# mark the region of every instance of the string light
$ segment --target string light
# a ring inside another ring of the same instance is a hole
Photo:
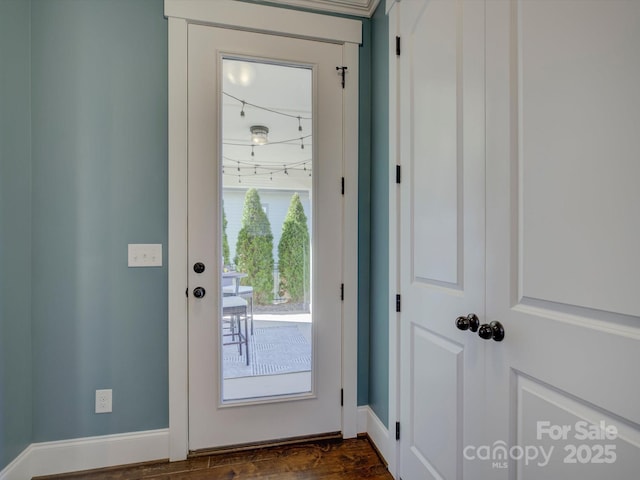
[[[223,96],[224,95],[237,101],[242,104],[241,115],[243,117],[245,116],[244,107],[247,105],[260,110],[266,111],[283,116],[300,120],[312,120],[312,117],[305,117],[288,113],[270,108],[258,105],[239,98],[226,92],[223,92]],[[301,131],[301,125],[300,128]]]
[[[307,168],[307,164],[311,164],[311,159],[288,163],[284,164],[280,167],[275,165],[271,166],[262,164],[257,164],[227,157],[223,157],[223,161],[233,162],[235,167],[233,175],[238,177],[240,183],[241,177],[247,177],[249,176],[256,177],[269,175],[270,180],[273,180],[273,175],[280,173],[290,176],[290,172],[309,172],[309,176],[311,176],[311,168]],[[222,169],[223,176],[225,173],[225,166],[223,162]]]
[[[227,175],[224,162],[235,162],[225,166],[232,168],[236,166],[234,174],[238,179],[238,183],[242,183],[242,177],[247,176],[251,176],[256,177],[269,175],[270,181],[273,181],[274,174],[282,174],[289,176],[297,171],[307,173],[310,178],[312,169],[307,167],[307,163],[311,164],[311,159],[282,164],[282,167],[261,164],[223,157],[222,174]],[[257,109],[297,120],[298,126],[298,132],[303,132],[303,121],[312,121],[312,117],[306,117],[302,115],[297,115],[255,104],[234,96],[226,92],[221,92],[226,96],[238,102],[241,107],[240,116],[245,118],[251,111],[246,111],[246,107]],[[270,141],[263,145],[257,145],[252,142],[243,143],[221,142],[225,145],[244,147],[251,147],[250,157],[255,158],[255,147],[265,147],[271,145],[289,145],[294,146],[299,144],[301,150],[305,150],[305,139],[310,139],[312,135],[307,135],[298,137],[275,141]]]
[[[227,142],[223,142],[223,145],[232,146],[241,146],[252,147],[252,152],[254,148],[262,148],[267,147],[271,145],[296,145],[298,140],[304,143],[304,139],[308,139],[312,137],[312,135],[308,135],[304,136],[275,141],[270,141],[263,145],[258,145],[250,143]]]

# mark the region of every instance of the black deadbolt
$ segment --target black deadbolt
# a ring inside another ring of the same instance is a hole
[[[205,266],[202,262],[198,262],[194,264],[193,268],[195,272],[199,274],[204,272],[205,270]]]

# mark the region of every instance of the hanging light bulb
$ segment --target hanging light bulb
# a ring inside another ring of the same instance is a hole
[[[240,114],[241,117],[245,117],[245,111],[244,113],[245,103],[247,102],[243,101],[242,102],[242,106]]]
[[[254,168],[254,175],[257,175],[257,169],[258,165],[255,165]]]
[[[304,138],[302,137],[300,138],[301,142],[301,149],[304,149]]]
[[[255,155],[254,151],[254,147],[252,144],[251,156],[254,157]]]
[[[298,127],[298,131],[302,131],[301,118],[300,116],[297,116],[299,125]]]
[[[283,165],[284,169],[284,174],[287,175],[288,175],[288,171],[286,165]]]

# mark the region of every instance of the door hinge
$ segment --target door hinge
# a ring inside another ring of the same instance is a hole
[[[188,286],[185,291],[185,295],[188,299]]]
[[[346,70],[349,68],[346,66],[336,66],[336,70],[340,72],[339,75],[341,75],[342,78],[341,83],[343,90],[345,87],[345,82]]]
[[[396,36],[396,55],[399,56],[400,56],[401,52],[401,41],[400,36]]]
[[[396,165],[396,183],[399,184],[401,183],[401,167],[400,165]]]
[[[341,301],[344,301],[344,285],[342,282],[340,289],[340,297]]]
[[[344,390],[342,389],[341,388],[340,404],[342,407],[344,404]]]
[[[341,194],[344,195],[345,193],[345,179],[343,176],[341,179]]]
[[[401,312],[401,296],[402,295],[398,294],[396,296],[396,312]]]
[[[396,422],[396,425],[395,438],[397,441],[400,440],[400,422]]]

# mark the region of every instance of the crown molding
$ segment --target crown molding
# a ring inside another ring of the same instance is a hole
[[[381,0],[264,0],[272,3],[300,7],[324,12],[337,13],[362,17],[370,18],[373,14],[380,1]]]

